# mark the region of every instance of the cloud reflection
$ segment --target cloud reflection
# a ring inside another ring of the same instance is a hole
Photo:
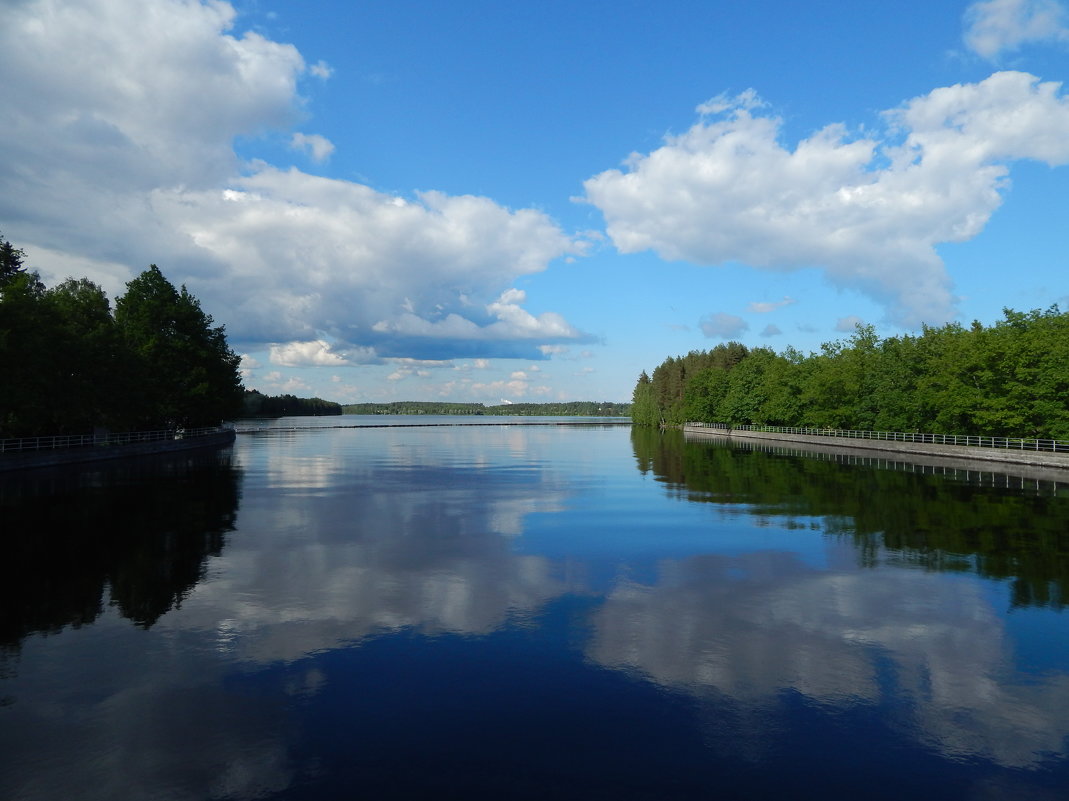
[[[498,440],[507,460],[466,453],[472,438],[447,431],[435,437],[392,435],[375,458],[355,460],[343,449],[311,456],[281,440],[272,444],[262,493],[242,511],[238,532],[223,558],[219,578],[198,587],[180,617],[164,624],[213,630],[219,650],[241,659],[259,662],[286,661],[382,633],[411,629],[427,634],[484,635],[513,619],[530,615],[549,600],[577,587],[546,557],[516,553],[512,540],[522,535],[526,515],[559,511],[570,492],[564,479],[535,460],[513,433]],[[358,432],[355,436],[374,437],[374,432]]]
[[[1013,671],[1010,643],[1000,621],[976,583],[913,570],[817,571],[788,554],[765,552],[734,557],[705,556],[661,563],[657,584],[649,585],[621,580],[594,616],[594,634],[585,653],[597,664],[638,673],[663,686],[707,697],[720,694],[753,707],[775,707],[783,690],[794,690],[816,703],[840,709],[882,703],[893,693],[904,718],[893,723],[944,755],[957,759],[984,758],[1009,767],[1033,767],[1051,755],[1064,753],[1064,739],[1069,732],[1069,677],[1059,674],[1030,681]],[[888,661],[893,667],[890,681],[885,673]]]

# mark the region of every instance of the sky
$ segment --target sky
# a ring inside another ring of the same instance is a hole
[[[0,0],[0,229],[50,287],[68,277],[89,277],[115,299],[149,263],[196,296],[240,355],[246,387],[342,402],[417,400],[491,403],[630,399],[637,376],[667,358],[732,340],[754,347],[814,351],[868,323],[884,338],[952,322],[995,324],[1004,309],[1069,308],[1069,28],[1069,5],[1058,0],[903,3],[899,0],[602,1],[392,0],[388,3],[333,0]]]

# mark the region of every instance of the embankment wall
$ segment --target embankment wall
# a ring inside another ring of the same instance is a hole
[[[24,470],[144,456],[165,453],[220,447],[234,441],[235,433],[231,428],[214,433],[190,438],[108,446],[90,446],[75,448],[33,451],[0,455],[0,472]]]
[[[1046,470],[1052,469],[1069,471],[1069,455],[1038,451],[974,447],[957,445],[842,438],[836,437],[725,429],[715,429],[684,425],[684,431],[688,436],[756,440],[808,445],[839,452],[862,451],[880,453],[886,455],[896,454],[908,461],[909,456],[933,457],[975,464],[987,464],[989,469],[996,469],[996,464],[1013,465],[1023,465]]]

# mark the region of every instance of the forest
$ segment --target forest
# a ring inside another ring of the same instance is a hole
[[[70,278],[49,289],[25,263],[25,253],[0,236],[0,375],[4,375],[0,397],[0,438],[64,434],[84,434],[99,428],[117,431],[165,429],[214,425],[236,416],[242,409],[243,388],[238,370],[239,358],[228,346],[223,325],[219,327],[184,286],[176,290],[155,264],[130,281],[113,309],[103,289],[89,280]]]
[[[663,361],[650,375],[643,371],[634,389],[631,416],[637,426],[679,425],[686,421],[764,425],[1061,439],[1069,439],[1069,315],[1055,306],[1023,313],[1004,308],[1003,318],[989,327],[976,322],[967,327],[954,323],[922,329],[921,333],[880,339],[872,326],[859,325],[848,339],[822,344],[820,351],[804,355],[791,347],[780,353],[730,342]]]
[[[403,415],[420,414],[443,415],[491,415],[514,416],[584,416],[625,417],[630,414],[631,405],[624,403],[585,401],[538,403],[515,403],[488,406],[480,403],[461,403],[402,401],[404,402],[347,404],[343,407],[345,414],[380,414]]]
[[[242,418],[273,418],[287,416],[322,416],[342,414],[342,406],[338,403],[317,398],[302,398],[287,394],[276,396],[265,395],[256,390],[246,390],[244,396]]]

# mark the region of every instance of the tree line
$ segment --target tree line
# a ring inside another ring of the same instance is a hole
[[[104,291],[90,280],[69,278],[55,287],[45,287],[38,274],[25,266],[25,252],[0,238],[0,437],[90,433],[95,427],[118,431],[207,426],[235,417],[242,409],[243,388],[238,370],[239,358],[228,346],[223,325],[219,327],[184,286],[177,290],[154,264],[131,281],[112,307]]]
[[[342,406],[338,403],[317,398],[302,398],[287,394],[276,396],[265,395],[256,390],[246,390],[244,395],[242,417],[251,418],[259,417],[266,418],[289,416],[321,416],[342,414]]]
[[[968,328],[957,323],[923,328],[921,333],[880,339],[872,326],[859,325],[849,339],[822,344],[820,351],[805,355],[790,347],[781,353],[731,342],[666,360],[649,375],[643,371],[633,391],[632,420],[637,425],[677,425],[687,421],[868,430],[908,431],[991,436],[1069,439],[1069,315],[1055,306],[1023,313],[1004,308],[1003,319],[988,327],[976,321]]]
[[[581,401],[541,403],[518,403],[494,405],[486,405],[479,403],[468,403],[401,401],[402,402],[346,404],[343,408],[345,413],[362,415],[377,414],[404,415],[422,414],[447,415],[553,416],[578,416],[599,417],[629,416],[632,404],[611,402]]]

